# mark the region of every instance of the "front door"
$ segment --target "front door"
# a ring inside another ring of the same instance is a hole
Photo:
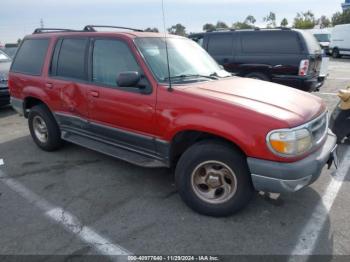
[[[88,90],[88,97],[89,127],[90,131],[97,135],[102,139],[129,148],[127,149],[146,151],[153,153],[155,150],[153,138],[154,138],[155,118],[156,90],[153,90],[143,73],[130,48],[127,43],[122,40],[114,39],[95,39],[93,42],[93,48],[91,54],[92,68],[91,77],[92,84]],[[141,73],[143,85],[141,89],[140,86],[130,87],[118,87],[116,79],[120,72],[135,71]]]

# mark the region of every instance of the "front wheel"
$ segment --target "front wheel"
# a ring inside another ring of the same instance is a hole
[[[194,210],[202,214],[212,216],[228,216],[240,210],[247,205],[254,191],[251,180],[245,157],[239,151],[224,143],[209,141],[204,141],[191,146],[181,157],[176,167],[175,176],[176,182],[180,195],[186,204]]]

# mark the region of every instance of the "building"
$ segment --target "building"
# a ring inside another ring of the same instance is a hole
[[[345,3],[342,4],[343,11],[350,9],[350,0],[345,0]]]

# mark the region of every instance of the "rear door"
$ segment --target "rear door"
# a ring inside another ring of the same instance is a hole
[[[83,132],[87,126],[87,90],[88,86],[87,65],[87,59],[89,42],[89,38],[84,37],[59,38],[56,44],[50,68],[50,76],[46,84],[46,88],[49,89],[58,90],[60,98],[60,108],[54,113],[59,122],[63,130],[66,129],[73,132]]]

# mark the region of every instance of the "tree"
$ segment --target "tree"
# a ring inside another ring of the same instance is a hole
[[[250,15],[248,16],[247,16],[245,20],[242,22],[236,22],[231,26],[235,29],[253,29],[255,27],[254,25],[256,21],[257,20],[253,17],[255,16]]]
[[[148,32],[159,32],[158,28],[154,27],[154,28],[147,27],[149,28],[147,28],[143,31]]]
[[[332,20],[332,25],[335,26],[341,24],[346,24],[350,23],[350,8],[342,13],[338,12],[333,15]]]
[[[235,23],[231,26],[235,29],[253,29],[254,27],[254,26],[249,24],[245,22],[237,22]]]
[[[267,28],[272,28],[276,27],[276,14],[272,12],[270,12],[267,16],[263,18],[263,21],[267,23]]]
[[[216,29],[227,29],[228,28],[227,24],[221,21],[218,21],[216,25]]]
[[[281,27],[287,27],[289,23],[287,19],[285,18],[283,18],[281,22]]]
[[[235,29],[252,29],[253,27],[246,23],[242,22],[236,22],[231,26]]]
[[[256,20],[254,16],[250,15],[248,15],[245,20],[244,23],[248,24],[253,26],[255,24]]]
[[[203,25],[203,31],[210,32],[214,31],[216,30],[216,26],[210,23],[205,23],[207,24]]]
[[[184,36],[188,35],[186,33],[186,27],[179,23],[175,25],[174,25],[170,28],[168,30],[169,33],[172,34],[183,36]]]
[[[294,20],[294,27],[298,29],[312,29],[315,27],[316,23],[315,17],[313,13],[310,11],[309,11],[302,13],[298,13]]]
[[[323,28],[326,28],[331,26],[331,22],[330,19],[323,15],[323,16],[320,17],[317,21],[317,26],[318,24],[321,29]]]

